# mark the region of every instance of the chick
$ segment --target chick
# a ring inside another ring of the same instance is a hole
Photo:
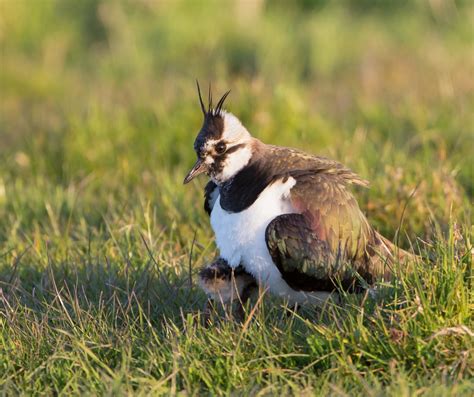
[[[206,304],[205,313],[208,314],[210,307],[211,301],[219,302],[223,305],[237,301],[237,310],[235,314],[239,317],[243,315],[243,306],[257,289],[257,283],[254,277],[245,271],[243,267],[239,266],[235,269],[229,266],[227,262],[223,258],[218,258],[202,269],[199,273],[199,284],[204,291],[208,295],[209,300]]]

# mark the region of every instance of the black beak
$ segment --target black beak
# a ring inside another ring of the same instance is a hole
[[[203,159],[199,158],[193,167],[186,176],[182,184],[186,184],[200,174],[206,172],[207,170],[207,165],[204,161]]]

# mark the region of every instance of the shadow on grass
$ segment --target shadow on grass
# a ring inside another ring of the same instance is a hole
[[[125,260],[87,260],[80,264],[50,261],[45,267],[27,263],[28,254],[9,271],[0,275],[0,327],[6,345],[5,354],[16,365],[11,367],[11,390],[23,390],[30,385],[30,377],[22,374],[41,374],[43,385],[55,384],[55,390],[68,390],[70,374],[79,372],[82,385],[96,385],[98,391],[116,381],[129,384],[130,390],[137,385],[161,385],[173,379],[178,387],[185,388],[189,383],[212,394],[242,385],[242,377],[234,377],[233,368],[241,368],[247,385],[264,384],[272,379],[267,368],[276,368],[291,375],[291,380],[301,387],[331,373],[331,382],[350,378],[362,390],[383,386],[394,379],[398,370],[413,380],[422,375],[428,380],[439,372],[440,364],[448,374],[446,382],[453,382],[467,376],[467,353],[459,358],[459,352],[468,352],[470,332],[466,275],[470,274],[470,252],[456,251],[454,242],[438,246],[435,264],[418,263],[413,274],[381,286],[376,294],[344,295],[341,304],[328,304],[318,311],[307,307],[296,310],[266,295],[246,306],[247,315],[242,322],[227,321],[220,310],[206,329],[199,325],[200,310],[206,299],[191,280],[191,272],[173,273],[173,268],[161,267],[151,258],[133,263]],[[64,376],[57,375],[58,361],[67,369]],[[361,377],[362,370],[369,378]]]
[[[103,261],[78,264],[65,262],[59,263],[51,262],[44,268],[35,264],[23,264],[20,257],[11,270],[0,275],[0,312],[4,312],[7,319],[12,317],[19,310],[34,317],[54,321],[54,319],[67,319],[69,325],[80,324],[83,316],[97,316],[112,319],[117,323],[126,323],[142,315],[154,327],[160,328],[163,321],[171,320],[179,323],[181,318],[188,313],[195,312],[203,306],[205,298],[193,281],[193,274],[178,275],[159,268],[151,258],[142,266],[138,267],[128,262],[123,265],[111,261],[106,257]]]

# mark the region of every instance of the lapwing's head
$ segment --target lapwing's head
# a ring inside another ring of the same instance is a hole
[[[210,88],[209,91],[209,104],[206,111],[201,95],[199,84],[197,84],[200,103],[204,118],[203,124],[194,142],[194,148],[197,155],[197,161],[184,180],[185,184],[201,173],[205,173],[218,185],[223,183],[230,179],[245,166],[249,162],[252,155],[252,150],[251,146],[252,138],[248,131],[234,115],[224,110],[223,105],[230,91],[226,92],[218,102],[214,108],[212,104],[212,98]]]

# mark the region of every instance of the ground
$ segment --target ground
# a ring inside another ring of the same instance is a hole
[[[3,394],[214,395],[470,395],[474,389],[473,372],[472,225],[474,104],[472,2],[450,0],[407,2],[359,1],[240,2],[124,1],[1,1],[0,6],[0,382]],[[211,316],[212,323],[204,327],[201,311],[206,298],[196,284],[196,274],[216,253],[208,218],[202,207],[203,178],[184,187],[181,182],[195,159],[192,143],[202,120],[194,83],[198,77],[204,87],[211,80],[216,97],[231,88],[227,104],[255,136],[269,143],[292,146],[340,160],[371,182],[371,188],[354,191],[364,212],[379,232],[424,256],[412,273],[380,286],[378,295],[344,296],[342,304],[319,311],[304,309],[297,312],[266,296],[249,305],[244,323],[233,321],[221,311]]]

